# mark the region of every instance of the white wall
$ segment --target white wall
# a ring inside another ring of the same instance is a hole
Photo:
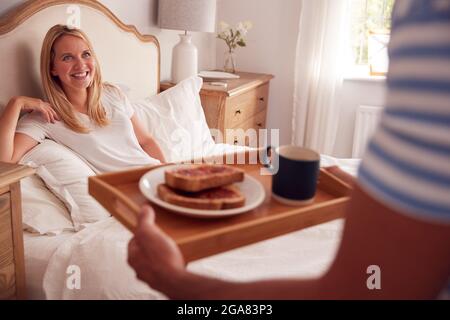
[[[343,90],[339,105],[341,109],[338,129],[333,156],[345,158],[351,157],[352,152],[354,128],[355,114],[358,105],[384,106],[385,88],[385,81],[381,80],[345,80],[343,86]]]
[[[151,34],[157,37],[160,43],[161,55],[161,81],[170,80],[172,49],[179,41],[179,34],[185,32],[172,30],[163,30],[158,27],[157,22],[158,0],[99,0],[126,24],[132,24],[136,26],[141,33],[147,34]],[[199,70],[205,70],[214,69],[216,64],[215,49],[215,34],[192,32],[193,42],[197,46],[199,57]]]
[[[274,74],[275,78],[270,83],[268,119],[267,127],[280,129],[280,143],[290,143],[291,139],[293,95],[293,90],[295,50],[299,23],[300,0],[218,0],[218,21],[222,20],[230,24],[234,25],[240,21],[251,20],[254,26],[249,32],[247,38],[247,47],[237,49],[237,69],[243,71]],[[223,61],[223,55],[226,50],[226,46],[223,41],[217,39],[217,67],[221,69]]]
[[[280,143],[290,143],[291,139],[294,78],[295,52],[298,32],[299,16],[301,8],[301,0],[218,0],[218,21],[223,20],[231,25],[244,20],[251,20],[255,26],[248,33],[247,47],[237,49],[238,69],[253,72],[270,73],[275,76],[271,83],[268,119],[268,128],[280,128]],[[357,107],[364,104],[382,106],[385,92],[384,81],[350,80],[345,80],[339,105],[341,109],[338,130],[334,155],[340,157],[351,157],[352,148],[355,113]],[[217,47],[217,68],[222,67],[223,55],[226,47],[223,41],[219,41]]]
[[[26,1],[24,0],[1,0],[0,3],[0,16],[14,8],[18,5]]]
[[[156,36],[160,42],[161,54],[161,80],[170,80],[172,50],[173,46],[177,43],[179,39],[178,34],[183,32],[170,30],[161,30],[157,25],[157,10],[158,0],[99,0],[108,8],[121,20],[126,24],[130,24],[135,25],[140,32],[144,34],[151,34]],[[193,33],[193,41],[199,51],[199,70],[215,68],[215,45],[214,34],[200,33]],[[26,1],[24,0],[0,0],[0,16]]]

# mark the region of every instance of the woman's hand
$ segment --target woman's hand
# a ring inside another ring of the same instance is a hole
[[[21,109],[21,111],[30,112],[36,112],[40,113],[47,122],[56,123],[54,122],[60,120],[56,112],[49,103],[42,101],[41,99],[28,97],[24,96],[16,97],[17,102]]]
[[[144,206],[141,211],[134,237],[129,243],[128,250],[128,262],[135,270],[138,278],[148,284],[153,288],[164,292],[170,291],[170,287],[178,276],[185,271],[185,263],[181,253],[175,242],[170,238],[159,228],[154,224],[155,215],[153,209],[149,206]]]

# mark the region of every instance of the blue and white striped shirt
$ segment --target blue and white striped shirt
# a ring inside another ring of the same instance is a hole
[[[450,0],[397,0],[395,5],[391,38],[389,46],[390,63],[387,83],[388,89],[386,107],[382,115],[379,127],[369,145],[359,170],[358,181],[363,189],[384,204],[406,215],[431,222],[450,224]],[[450,299],[450,282],[439,298]]]
[[[369,145],[358,174],[358,181],[364,190],[387,206],[407,215],[427,221],[450,224],[450,0],[397,0],[394,11],[391,41],[389,45],[390,64],[387,83],[388,89],[386,107],[382,115],[379,127]]]

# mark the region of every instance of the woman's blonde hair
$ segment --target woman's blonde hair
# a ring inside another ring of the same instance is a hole
[[[48,101],[52,106],[64,122],[71,130],[81,133],[86,133],[90,130],[82,125],[78,119],[72,105],[64,92],[59,78],[51,74],[55,57],[54,44],[62,35],[69,35],[77,37],[85,41],[95,62],[95,71],[94,76],[88,88],[88,93],[87,112],[90,119],[97,125],[102,127],[110,124],[105,110],[101,103],[102,86],[102,79],[99,64],[90,41],[84,32],[78,29],[70,28],[64,25],[54,25],[47,33],[44,39],[41,51],[41,60],[40,64],[41,72],[41,78],[45,95]]]

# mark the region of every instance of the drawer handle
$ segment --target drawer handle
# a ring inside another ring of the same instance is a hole
[[[238,141],[235,137],[234,144],[235,145],[239,144],[238,143]]]
[[[262,127],[262,123],[257,123],[257,125],[258,127]]]
[[[265,101],[264,97],[260,97],[259,99],[262,103],[263,102]]]
[[[241,112],[242,111],[238,110],[236,111],[235,112],[235,116],[239,114],[241,114]]]

